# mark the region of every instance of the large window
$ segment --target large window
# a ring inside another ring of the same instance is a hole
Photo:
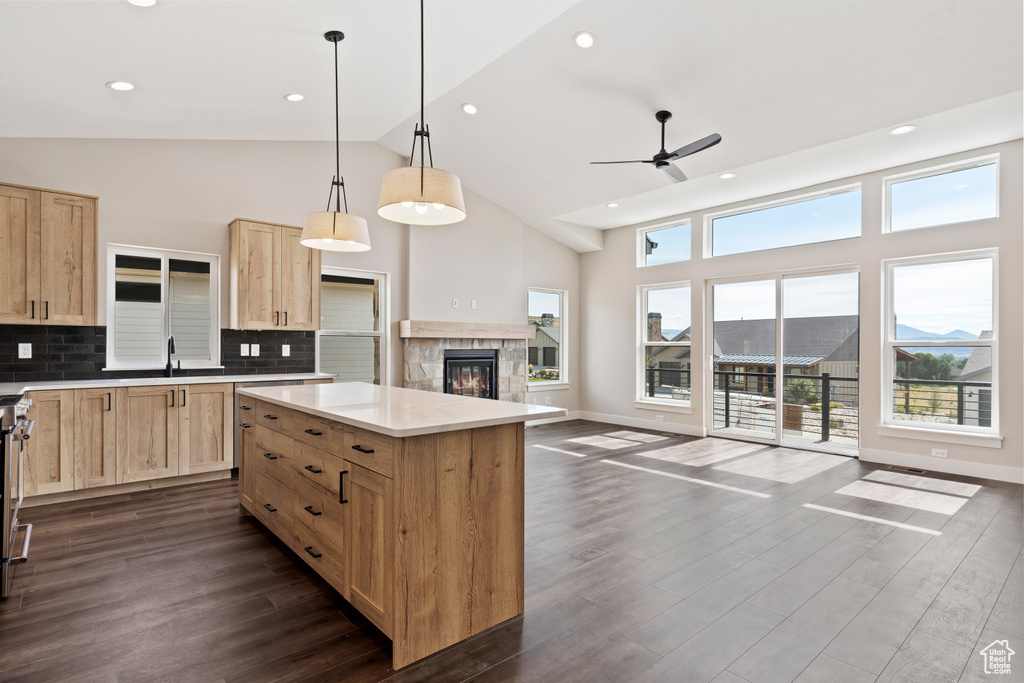
[[[890,231],[900,231],[998,217],[998,177],[996,160],[990,157],[965,164],[926,171],[887,179],[888,199],[888,223]]]
[[[689,402],[691,382],[691,295],[689,283],[682,282],[639,287],[640,333],[640,363],[639,400],[659,402]]]
[[[826,195],[787,201],[749,210],[710,217],[709,235],[711,246],[709,256],[714,257],[857,237],[861,236],[861,193],[859,186],[831,191]]]
[[[946,430],[992,432],[997,430],[997,400],[996,373],[998,341],[995,304],[996,260],[994,252],[985,251],[934,257],[891,261],[886,264],[888,315],[886,348],[887,390],[885,421],[892,424]]]
[[[691,228],[689,220],[669,227],[641,228],[638,232],[638,266],[643,267],[685,261],[689,261],[691,257]]]
[[[566,328],[566,291],[532,288],[528,292],[528,322],[537,328],[533,339],[527,341],[529,389],[549,387],[554,383],[564,383],[568,381],[565,370]]]
[[[320,372],[335,374],[337,382],[362,382],[381,384],[386,375],[385,371],[387,354],[386,331],[388,327],[387,314],[386,274],[356,272],[323,266],[321,277],[321,329],[317,336],[317,367]]]
[[[218,366],[220,349],[219,320],[219,256],[167,250],[111,245],[108,249],[108,326],[107,367],[111,369],[145,369],[167,366],[170,336],[174,337],[174,353],[170,355],[171,362],[184,368]]]

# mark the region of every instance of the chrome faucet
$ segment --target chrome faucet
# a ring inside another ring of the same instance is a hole
[[[165,368],[165,377],[173,377],[173,367],[171,359],[171,356],[176,353],[174,337],[173,335],[169,335],[168,342],[168,356],[167,364]]]

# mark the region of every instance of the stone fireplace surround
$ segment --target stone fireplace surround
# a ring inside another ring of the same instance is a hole
[[[438,392],[444,392],[444,349],[493,349],[497,351],[497,388],[499,400],[525,404],[527,381],[527,339],[534,337],[536,329],[534,325],[448,322],[405,320],[399,322],[399,334],[403,343],[403,387]]]

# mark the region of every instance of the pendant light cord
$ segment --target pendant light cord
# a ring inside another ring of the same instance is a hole
[[[337,213],[341,213],[341,201],[344,200],[345,210],[348,214],[347,195],[345,191],[343,178],[340,174],[340,118],[339,95],[338,46],[338,42],[334,42],[335,62],[335,98],[336,120],[336,181],[340,188],[339,196],[336,197],[336,205]]]
[[[424,178],[425,174],[424,165],[424,143],[426,139],[425,118],[425,80],[424,17],[424,0],[420,0],[420,18],[421,60],[421,96],[420,100],[421,106],[421,117],[420,122],[421,138],[420,142],[421,162],[421,196],[423,195],[424,189]]]

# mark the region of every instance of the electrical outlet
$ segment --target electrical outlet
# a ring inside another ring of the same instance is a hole
[[[18,359],[28,359],[32,358],[32,343],[18,343]]]
[[[452,303],[453,308],[458,308],[458,300],[457,298],[453,298]]]
[[[250,354],[250,344],[240,344],[240,356],[244,357],[248,357]]]
[[[260,344],[250,344],[250,354],[255,357],[260,355]]]
[[[659,422],[663,422],[664,420],[664,416],[660,414],[656,414],[655,419]]]
[[[931,451],[931,455],[934,457],[947,458],[948,456],[948,450],[946,449],[933,448]]]
[[[551,397],[545,397],[545,405],[551,405],[552,399],[551,401]]]
[[[537,399],[533,397],[532,402],[533,405],[537,405]]]
[[[288,344],[283,344],[282,347],[282,356],[285,357],[289,357],[290,355],[290,345]]]
[[[474,300],[471,300],[471,309],[474,309],[474,311],[477,307],[477,302],[474,298]]]

